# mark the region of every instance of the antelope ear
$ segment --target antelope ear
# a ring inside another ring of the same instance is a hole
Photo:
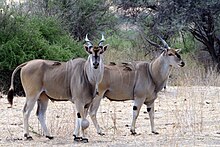
[[[162,53],[163,56],[166,56],[168,53],[168,49],[164,49]]]
[[[178,53],[180,53],[182,49],[176,49],[175,51]]]
[[[104,46],[103,46],[101,51],[100,54],[104,53],[107,49],[108,48],[108,44]]]
[[[88,47],[90,46],[84,45],[84,47],[86,51],[88,54],[92,54],[91,49]]]

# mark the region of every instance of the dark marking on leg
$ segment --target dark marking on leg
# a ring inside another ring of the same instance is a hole
[[[147,108],[147,112],[150,112],[151,110],[151,108]]]
[[[133,110],[137,110],[137,106],[133,106]]]
[[[80,118],[81,118],[81,117],[80,113],[77,113],[77,117]]]

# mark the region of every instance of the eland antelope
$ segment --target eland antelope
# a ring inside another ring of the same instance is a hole
[[[70,101],[74,103],[76,108],[76,124],[74,134],[74,140],[79,141],[88,142],[88,140],[85,136],[84,130],[90,125],[86,117],[89,107],[92,102],[93,98],[96,96],[98,84],[99,84],[103,77],[104,68],[103,57],[103,53],[107,50],[108,45],[103,46],[104,38],[103,34],[101,40],[97,46],[93,46],[92,42],[88,39],[87,35],[86,35],[84,48],[89,55],[86,61],[84,58],[78,58],[64,62],[52,61],[46,60],[42,60],[38,59],[29,61],[20,65],[13,71],[11,79],[11,85],[8,94],[8,100],[12,107],[13,99],[13,91],[14,87],[13,83],[15,74],[21,68],[21,82],[25,92],[26,98],[26,102],[23,109],[24,125],[24,136],[27,139],[32,139],[29,133],[29,125],[28,120],[31,112],[36,102],[37,102],[37,115],[41,125],[43,129],[44,135],[50,139],[54,138],[49,134],[45,121],[45,114],[48,104],[48,100],[50,99],[54,101]],[[79,137],[80,133],[80,129],[82,133],[82,137]]]
[[[99,96],[94,99],[89,111],[90,116],[94,124],[98,134],[103,135],[103,134],[97,121],[96,114],[102,98],[107,97],[111,101],[121,101],[132,100],[134,101],[133,110],[133,116],[130,130],[133,135],[136,134],[135,129],[136,120],[139,114],[140,109],[143,104],[147,105],[147,110],[149,113],[151,128],[152,133],[158,134],[155,129],[154,122],[154,102],[157,97],[158,92],[162,90],[166,83],[172,67],[183,67],[185,64],[181,58],[178,52],[181,50],[175,49],[170,48],[164,40],[160,38],[165,46],[163,47],[158,45],[150,40],[151,44],[162,49],[162,53],[159,56],[149,63],[144,61],[140,61],[128,63],[121,65],[105,65],[104,75],[102,80],[98,87]]]

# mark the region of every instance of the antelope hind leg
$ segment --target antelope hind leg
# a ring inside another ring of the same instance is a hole
[[[30,115],[30,114],[38,98],[37,96],[35,97],[31,97],[27,96],[26,98],[26,102],[23,109],[23,113],[24,129],[24,136],[27,140],[31,140],[33,139],[29,134],[29,121],[28,123]]]
[[[100,105],[101,97],[97,96],[98,97],[95,97],[90,107],[89,112],[90,117],[97,131],[97,135],[98,134],[102,136],[106,134],[102,133],[102,131],[98,123],[97,119],[96,115],[97,117],[97,112]]]
[[[45,114],[47,109],[48,103],[49,98],[45,95],[47,94],[42,93],[40,96],[40,97],[37,102],[38,105],[37,110],[36,116],[37,114],[38,120],[39,120],[41,125],[43,129],[44,135],[47,137],[45,138],[52,139],[54,138],[51,136],[50,135],[45,122]]]

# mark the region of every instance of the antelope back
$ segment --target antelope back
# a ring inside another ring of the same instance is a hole
[[[98,90],[100,93],[104,93],[107,98],[114,100],[121,100],[130,99],[133,95],[133,90],[135,82],[135,65],[129,63],[127,64],[113,65],[111,62],[111,65],[105,65],[104,75],[102,80],[100,84],[99,85]]]

